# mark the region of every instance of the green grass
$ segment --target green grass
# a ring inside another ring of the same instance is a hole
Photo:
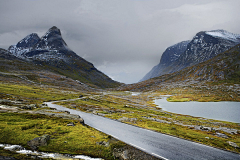
[[[102,95],[96,94],[96,96],[91,95],[90,97],[72,102],[62,102],[58,104],[60,104],[73,109],[78,109],[84,111],[90,111],[87,109],[96,109],[98,113],[104,113],[106,118],[117,119],[124,117],[131,118],[137,118],[137,121],[128,121],[124,123],[126,123],[153,130],[159,132],[194,141],[200,143],[228,150],[234,151],[240,153],[240,149],[235,148],[229,145],[228,145],[227,141],[231,141],[237,143],[240,147],[240,134],[232,134],[224,133],[230,138],[226,139],[215,136],[215,131],[205,131],[190,129],[190,128],[172,123],[170,124],[162,123],[154,121],[144,118],[145,117],[149,117],[163,120],[171,122],[176,121],[183,124],[188,125],[193,125],[213,127],[217,128],[219,124],[224,127],[236,129],[240,130],[240,126],[236,123],[227,122],[214,120],[204,119],[188,116],[166,112],[159,109],[155,107],[152,103],[153,98],[148,96],[159,96],[159,93],[151,93],[151,95],[144,93],[138,96],[133,96],[125,94],[121,95],[115,92],[110,93],[107,95]],[[182,97],[180,96],[175,99],[173,97],[173,101],[189,101],[191,97]],[[149,107],[142,107],[138,104],[144,104]],[[113,111],[112,113],[105,111]]]
[[[1,92],[0,98],[7,98],[5,97],[12,98],[23,99],[29,101],[29,103],[37,103],[39,104],[43,102],[50,101],[66,99],[71,99],[78,98],[80,93],[74,93],[70,91],[68,92],[53,88],[49,87],[43,87],[31,85],[27,86],[27,85],[16,84],[4,83],[0,83],[0,94]]]
[[[0,120],[0,143],[13,144],[17,144],[21,145],[26,148],[30,149],[27,144],[27,141],[40,136],[46,134],[50,135],[50,140],[47,146],[38,147],[40,151],[50,152],[54,152],[72,154],[80,154],[87,155],[93,157],[101,157],[107,159],[113,159],[112,153],[113,146],[118,146],[123,146],[124,144],[118,141],[117,144],[112,144],[112,146],[108,147],[97,145],[96,142],[105,141],[107,142],[110,138],[106,135],[88,126],[84,126],[77,121],[69,120],[58,118],[54,118],[43,115],[22,114],[14,113],[1,113]],[[66,125],[72,121],[75,125],[74,127]]]

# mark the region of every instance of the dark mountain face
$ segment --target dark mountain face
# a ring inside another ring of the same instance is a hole
[[[192,40],[188,45],[186,51],[180,56],[175,65],[178,65],[178,70],[174,69],[170,72],[172,72],[183,69],[183,68],[197,64],[205,61],[210,59],[223,52],[240,43],[240,35],[233,34],[223,30],[213,30],[215,31],[203,32],[199,32]]]
[[[17,43],[16,47],[19,47],[28,48],[32,47],[40,41],[40,39],[36,33],[33,33],[23,39],[19,42]]]
[[[66,43],[62,38],[60,30],[54,26],[47,31],[45,35],[40,38],[35,34],[31,34],[16,44],[9,47],[9,51],[13,55],[23,60],[30,61],[34,63],[42,66],[50,70],[66,76],[76,80],[78,80],[84,83],[93,84],[102,88],[109,87],[113,87],[120,84],[114,81],[104,74],[96,69],[93,64],[87,61],[79,56],[68,47]]]
[[[166,50],[163,54],[161,58],[160,63],[161,64],[164,66],[168,66],[175,62],[179,57],[186,49],[188,44],[191,41],[184,41],[167,48]]]
[[[214,90],[221,91],[217,88],[221,88],[224,83],[231,85],[225,85],[229,88],[223,92],[228,92],[232,84],[240,84],[240,43],[226,51],[219,54],[211,59],[195,65],[188,67],[176,72],[159,76],[145,81],[133,84],[123,86],[119,87],[119,90],[129,90],[137,92],[142,91],[151,91],[162,90],[166,86],[170,88],[175,88],[184,86],[185,90],[189,85],[191,89],[191,87],[197,84],[198,87],[202,85],[205,87],[210,83],[210,86],[216,84],[217,84]],[[236,88],[232,87],[235,93],[240,92]]]
[[[55,26],[51,28],[50,28],[46,34],[42,37],[41,38],[41,39],[34,47],[35,50],[70,50],[65,42],[62,37],[61,34],[60,30],[56,27]]]
[[[182,47],[182,54],[181,54],[173,60],[171,57],[167,56],[169,53],[165,51],[161,58],[161,59],[160,63],[151,70],[142,80],[148,80],[146,79],[157,77],[162,75],[179,71],[185,68],[205,61],[210,59],[223,52],[240,43],[240,35],[227,32],[228,31],[220,30],[213,30],[215,31],[210,31],[200,32],[196,34],[190,42],[188,40],[188,44],[184,47]]]
[[[15,55],[15,56],[20,58],[21,56],[23,59],[24,53],[31,51],[29,50],[32,50],[33,46],[37,44],[40,40],[39,36],[35,33],[33,33],[27,36],[16,44],[17,45],[11,45],[8,50],[14,55]]]
[[[181,54],[183,54],[186,49],[188,44],[191,41],[185,41],[178,43],[172,46],[167,48],[162,55],[161,59],[159,64],[153,67],[151,71],[144,76],[140,81],[142,81],[155,77],[159,76],[164,69],[174,63],[179,58]]]

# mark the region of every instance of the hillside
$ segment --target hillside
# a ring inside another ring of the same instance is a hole
[[[190,41],[183,41],[167,48],[162,55],[160,61],[160,63],[152,68],[152,70],[145,75],[140,81],[143,81],[161,75],[165,68],[169,67],[171,65],[178,60],[179,56],[186,50],[187,46]]]
[[[202,94],[215,94],[211,96],[228,96],[227,100],[240,100],[240,44],[224,52],[219,54],[215,57],[211,59],[193,66],[184,69],[180,71],[169,74],[167,74],[157,77],[141,82],[129,85],[122,85],[119,90],[144,91],[163,91],[170,94],[182,92],[186,91],[193,95],[199,92]]]
[[[0,80],[1,82],[17,84],[44,86],[66,88],[72,88],[76,90],[91,90],[93,89],[89,86],[73,79],[53,72],[48,69],[47,68],[37,64],[35,64],[32,62],[26,61],[16,57],[12,55],[6,50],[0,48]],[[91,85],[96,88],[97,86]]]
[[[172,59],[171,57],[165,58],[168,53],[169,55],[168,50],[172,50],[170,46],[163,54],[161,58],[160,63],[156,66],[143,78],[144,80],[175,72],[190,66],[196,65],[197,64],[208,60],[227,50],[236,45],[240,43],[240,35],[231,33],[224,30],[214,30],[212,31],[203,31],[196,34],[191,41],[184,45],[182,45],[183,47],[177,51],[181,53],[177,58],[178,59]]]
[[[121,84],[113,80],[95,68],[92,63],[89,62],[79,56],[68,47],[66,43],[62,38],[60,29],[54,26],[47,31],[40,39],[36,33],[30,34],[20,41],[15,45],[10,46],[8,50],[12,54],[9,54],[25,61],[31,62],[44,68],[51,71],[73,79],[89,85],[96,86],[103,88],[115,87]]]

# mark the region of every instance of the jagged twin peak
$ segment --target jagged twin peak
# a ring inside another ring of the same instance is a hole
[[[89,62],[79,56],[69,48],[63,39],[60,30],[54,26],[47,31],[40,39],[36,33],[34,33],[29,35],[16,44],[9,47],[9,52],[16,57],[20,58],[35,64],[43,66],[48,69],[57,73],[71,78],[76,80],[81,81],[81,83],[93,84],[102,88],[109,87],[113,87],[119,85],[119,82],[114,81],[104,74],[95,68],[92,63]]]
[[[16,44],[17,45],[11,45],[8,50],[14,55],[20,58],[28,58],[29,55],[34,55],[32,54],[27,54],[27,53],[35,51],[51,51],[55,52],[64,51],[71,51],[63,39],[60,31],[57,27],[53,26],[55,27],[50,28],[45,34],[45,35],[40,38],[39,37],[36,33],[33,33],[27,36]]]
[[[69,49],[67,45],[63,39],[61,35],[61,33],[59,29],[57,27],[53,26],[54,27],[50,28],[37,44],[35,47],[34,45],[34,49],[41,50],[45,50],[43,49],[50,50],[69,50]]]
[[[34,45],[38,43],[40,40],[39,36],[35,33],[33,33],[27,36],[16,44],[17,45],[11,45],[8,50],[15,56],[19,57],[19,58],[23,57],[24,53],[28,52],[32,49]]]
[[[179,43],[170,47],[163,53],[159,64],[152,69],[149,73],[147,73],[141,81],[160,76],[166,74],[175,72],[183,69],[187,67],[192,66],[210,59],[223,52],[240,43],[240,34],[235,34],[228,32],[224,30],[215,30],[211,31],[203,31],[196,34],[191,41],[187,41]],[[171,52],[169,51],[175,51],[176,53]]]

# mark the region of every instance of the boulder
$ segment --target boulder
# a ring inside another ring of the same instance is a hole
[[[27,142],[28,146],[33,150],[37,150],[39,146],[47,146],[48,141],[50,140],[50,136],[48,135],[43,135],[43,136],[35,138]]]
[[[69,122],[71,123],[67,124],[67,126],[75,126],[73,122]]]
[[[229,141],[228,140],[228,144],[231,146],[236,147],[234,148],[239,148],[239,147],[236,143]]]
[[[49,106],[45,103],[42,103],[42,107],[47,107]]]
[[[119,118],[118,121],[123,122],[129,121],[129,118],[125,117],[121,117],[123,118]]]
[[[31,105],[26,105],[19,107],[22,109],[32,110],[38,107],[36,107],[36,104],[29,104]]]
[[[157,158],[144,152],[143,152],[140,150],[130,146],[124,146],[126,147],[118,148],[114,148],[112,154],[113,152],[113,156],[117,159],[122,160],[159,160],[159,158]]]
[[[222,133],[216,132],[216,136],[223,138],[230,138],[228,136]]]

